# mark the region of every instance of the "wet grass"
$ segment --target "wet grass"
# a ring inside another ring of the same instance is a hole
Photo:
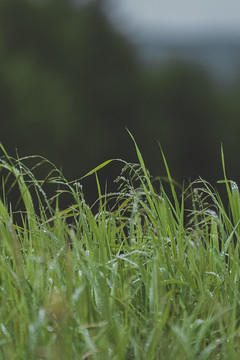
[[[237,184],[227,180],[223,158],[224,184],[228,198],[228,207],[224,207],[221,197],[211,185],[200,179],[178,196],[165,160],[172,195],[167,195],[161,182],[154,186],[138,148],[135,143],[139,164],[130,164],[123,162],[123,169],[117,181],[119,191],[113,194],[103,194],[96,173],[110,162],[104,163],[86,175],[96,177],[99,197],[95,205],[95,213],[85,201],[81,182],[70,182],[51,164],[52,169],[44,180],[37,180],[33,170],[26,166],[29,159],[12,159],[2,150],[0,167],[2,172],[0,214],[0,359],[83,359],[175,359],[240,359],[240,262],[239,258],[240,228],[240,197]],[[22,211],[16,213],[7,199],[16,186],[19,190]],[[59,209],[60,198],[66,193],[71,200],[68,209]],[[57,191],[49,197],[44,189],[49,185],[56,186]],[[47,160],[35,157],[36,167]],[[192,205],[192,210],[185,209],[186,203],[190,198]]]

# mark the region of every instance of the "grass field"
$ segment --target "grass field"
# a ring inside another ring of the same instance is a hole
[[[164,157],[171,193],[167,196],[161,181],[153,183],[138,148],[135,143],[139,164],[129,164],[123,161],[123,170],[117,181],[119,191],[113,194],[103,194],[97,176],[98,171],[110,162],[104,163],[86,175],[96,177],[99,198],[94,206],[95,212],[85,201],[82,186],[78,181],[69,183],[60,172],[52,166],[52,172],[43,180],[36,180],[33,169],[29,169],[26,165],[29,159],[12,159],[2,150],[0,165],[1,170],[0,233],[0,359],[40,359],[63,360],[106,359],[116,360],[135,359],[199,360],[208,359],[240,359],[240,264],[239,255],[240,233],[240,197],[237,185],[226,178],[223,154],[223,189],[228,195],[228,205],[224,206],[220,196],[212,186],[203,180],[196,181],[179,196],[176,191]],[[16,213],[7,197],[15,188],[19,189],[22,210]],[[60,199],[66,192],[71,200],[67,209],[59,208]],[[49,198],[45,190],[49,185],[57,188]],[[38,166],[44,159],[31,159]],[[185,206],[190,202],[191,211]]]

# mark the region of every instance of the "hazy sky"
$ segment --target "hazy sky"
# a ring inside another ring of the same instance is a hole
[[[129,30],[135,32],[141,30],[152,30],[165,27],[172,31],[183,30],[213,30],[224,30],[239,29],[240,36],[240,0],[109,0],[109,5],[116,21]]]

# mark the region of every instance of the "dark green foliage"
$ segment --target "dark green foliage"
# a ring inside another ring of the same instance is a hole
[[[109,156],[109,149],[115,157],[121,141],[116,142],[120,127],[123,133],[126,125],[131,123],[137,114],[138,71],[133,53],[126,41],[112,29],[101,9],[95,4],[76,8],[67,1],[58,2],[57,7],[55,2],[13,1],[1,2],[1,19],[0,23],[2,63],[0,69],[0,89],[4,95],[1,111],[7,126],[1,135],[1,139],[12,153],[16,147],[23,153],[30,152],[48,154],[57,164],[62,165],[74,177],[80,176],[79,171],[68,159],[77,156],[82,169],[87,168],[87,164],[100,161]]]

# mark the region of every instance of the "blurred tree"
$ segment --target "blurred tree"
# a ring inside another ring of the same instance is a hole
[[[138,108],[139,71],[135,54],[124,38],[115,32],[107,20],[100,1],[91,2],[87,6],[75,7],[71,1],[53,1],[3,0],[0,4],[0,50],[2,54],[2,61],[0,69],[0,77],[2,92],[9,93],[8,100],[10,106],[2,109],[7,125],[1,135],[1,139],[11,152],[18,146],[20,153],[39,153],[53,160],[58,166],[62,165],[68,176],[75,177],[79,176],[86,170],[107,158],[128,153],[122,145],[123,138],[119,134],[126,136],[124,127],[130,125],[137,116]],[[76,159],[80,159],[77,167]],[[8,129],[11,129],[11,136]]]
[[[240,80],[236,85],[226,90],[221,92],[221,97],[222,111],[221,115],[222,121],[219,121],[218,125],[218,132],[222,142],[224,150],[227,172],[229,178],[237,182],[240,176],[239,169],[239,160],[238,156],[239,152],[238,145],[239,147],[239,133],[238,133],[240,117]]]
[[[220,107],[218,93],[216,88],[202,69],[179,62],[171,62],[163,68],[157,69],[147,77],[148,89],[147,97],[149,102],[148,133],[149,138],[159,140],[169,161],[174,171],[174,176],[179,179],[195,178],[199,176],[209,178],[213,177],[216,173],[218,165],[215,160],[217,151],[220,159],[220,147],[216,145],[217,133],[216,121],[219,121]]]

